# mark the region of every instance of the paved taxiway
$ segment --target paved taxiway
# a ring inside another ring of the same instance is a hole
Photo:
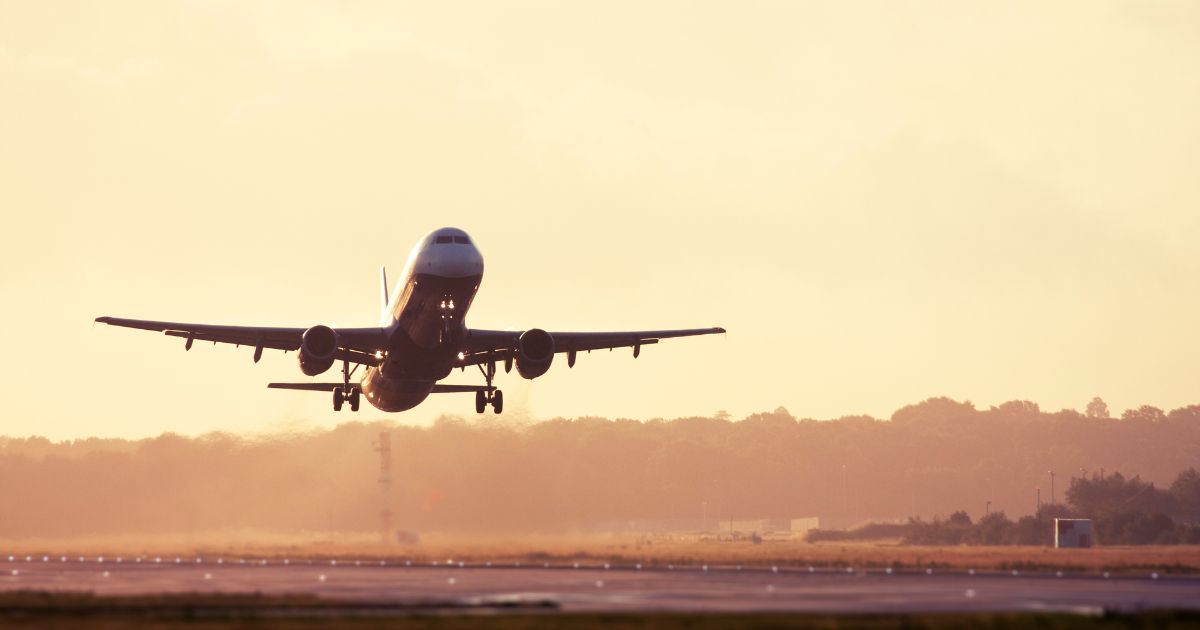
[[[1037,611],[1099,612],[1103,610],[1133,611],[1160,608],[1200,609],[1200,577],[1173,577],[1154,574],[1118,576],[999,572],[854,570],[817,568],[628,566],[557,564],[462,564],[451,561],[419,564],[393,560],[344,559],[102,558],[35,556],[0,556],[0,590],[88,591],[103,595],[204,592],[281,594],[300,593],[356,601],[492,606],[546,604],[570,611],[846,612]]]

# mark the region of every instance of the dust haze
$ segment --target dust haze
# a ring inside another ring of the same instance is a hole
[[[1042,503],[1052,501],[1048,470],[1056,470],[1058,502],[1072,477],[1108,470],[1165,486],[1182,470],[1200,465],[1200,405],[1166,411],[1144,406],[1114,418],[1094,403],[1086,414],[1071,410],[1046,412],[1030,401],[1015,401],[987,409],[939,397],[897,410],[889,419],[856,416],[824,421],[795,418],[782,408],[736,420],[727,416],[646,420],[583,418],[523,422],[445,416],[426,428],[386,422],[351,422],[332,429],[249,437],[218,433],[189,437],[169,433],[143,440],[93,439],[54,442],[41,438],[0,438],[0,541],[7,543],[93,541],[272,542],[310,544],[379,541],[381,508],[392,510],[392,528],[421,536],[519,537],[716,529],[730,519],[819,517],[823,526],[848,526],[868,520],[928,519],[963,510],[978,518],[987,508],[1014,516],[1035,512],[1039,489]],[[374,448],[384,431],[391,437],[391,498],[380,491],[380,455]]]

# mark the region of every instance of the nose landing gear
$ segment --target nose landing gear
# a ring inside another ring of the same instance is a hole
[[[455,336],[456,331],[458,327],[456,318],[455,303],[452,295],[448,294],[443,296],[438,306],[441,316],[441,326],[439,342],[445,344],[450,342]]]

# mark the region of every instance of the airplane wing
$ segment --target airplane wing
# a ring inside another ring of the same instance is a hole
[[[189,349],[194,341],[206,341],[255,347],[255,362],[259,359],[263,348],[290,351],[300,348],[301,338],[306,329],[302,328],[232,326],[128,319],[104,316],[96,318],[95,322],[124,327],[162,332],[166,335],[186,339],[185,349]],[[383,328],[334,328],[338,336],[339,348],[335,356],[335,360],[373,366],[381,361],[375,357],[375,352],[385,347],[386,337]]]
[[[567,353],[624,347],[634,347],[634,356],[638,356],[641,346],[658,343],[662,339],[725,333],[725,328],[714,327],[710,328],[616,332],[549,332],[554,342],[554,352]],[[515,356],[518,339],[523,331],[502,331],[469,329],[467,333],[464,356],[459,365],[471,365],[485,363],[494,360],[504,360]]]

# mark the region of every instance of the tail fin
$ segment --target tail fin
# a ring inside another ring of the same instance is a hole
[[[381,266],[381,324],[386,326],[389,322],[390,314],[388,311],[389,301],[389,289],[386,270],[386,266]]]

